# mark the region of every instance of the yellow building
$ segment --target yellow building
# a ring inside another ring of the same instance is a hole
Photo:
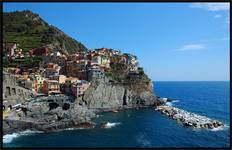
[[[110,58],[107,56],[102,56],[101,59],[101,66],[108,68],[110,67]]]
[[[49,79],[56,80],[60,83],[58,84],[64,84],[67,78],[65,75],[60,75],[56,76],[53,76]]]
[[[43,87],[43,83],[45,79],[44,80],[44,76],[43,78],[40,74],[37,74],[36,73],[35,78],[37,85],[37,91],[41,91]]]

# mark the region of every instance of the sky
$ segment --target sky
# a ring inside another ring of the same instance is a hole
[[[38,14],[47,22],[52,25],[57,27],[70,36],[84,44],[88,49],[104,47],[117,49],[123,52],[134,54],[138,57],[140,66],[144,68],[145,73],[154,81],[228,81],[230,78],[230,24],[229,3],[3,3],[3,11],[6,12],[25,10],[30,10]]]

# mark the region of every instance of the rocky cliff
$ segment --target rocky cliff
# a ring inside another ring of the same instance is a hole
[[[101,79],[97,79],[92,81],[91,85],[86,91],[82,100],[79,100],[79,103],[84,104],[82,103],[86,104],[89,108],[119,108],[136,107],[151,106],[156,105],[156,95],[153,90],[152,83],[150,80],[138,80],[134,82],[123,82],[119,83],[117,82],[113,82],[109,79],[107,78],[103,78]]]

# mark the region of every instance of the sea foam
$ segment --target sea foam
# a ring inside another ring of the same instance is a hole
[[[27,130],[17,133],[7,134],[3,136],[3,143],[8,143],[12,142],[12,140],[20,136],[25,135],[29,135],[37,133],[44,133],[41,131],[36,131]]]
[[[105,126],[105,128],[111,128],[116,126],[120,124],[120,122],[113,123],[107,122]]]
[[[225,126],[211,129],[210,130],[215,132],[216,131],[220,131],[225,130],[229,128],[229,125],[225,125]]]
[[[179,100],[178,100],[174,100],[170,102],[166,102],[167,107],[168,106],[172,106],[174,102],[175,103],[179,102]]]

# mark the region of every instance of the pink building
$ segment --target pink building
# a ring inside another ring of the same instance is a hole
[[[52,93],[60,93],[60,86],[58,81],[56,80],[44,80],[43,87],[43,92],[44,94],[48,94],[48,95]]]
[[[84,95],[84,93],[88,88],[90,84],[90,83],[84,80],[79,80],[73,84],[72,87],[72,94],[77,97],[80,97]]]

